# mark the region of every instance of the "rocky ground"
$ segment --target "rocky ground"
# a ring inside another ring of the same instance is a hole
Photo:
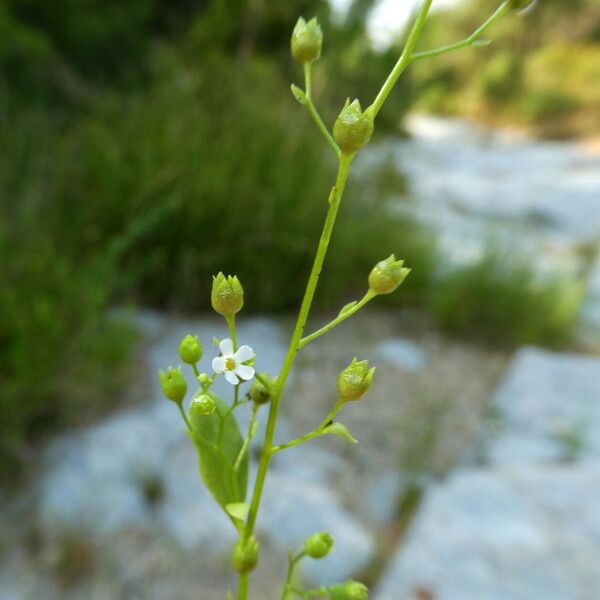
[[[313,429],[333,404],[336,374],[356,353],[380,368],[370,397],[345,409],[340,417],[361,443],[356,447],[338,438],[322,439],[278,455],[269,478],[259,525],[263,562],[254,582],[255,599],[277,600],[287,551],[316,530],[329,529],[337,540],[335,551],[323,561],[307,563],[302,576],[323,585],[353,575],[370,583],[374,600],[595,600],[600,586],[600,514],[596,498],[600,483],[600,359],[592,355],[600,346],[600,261],[592,261],[600,235],[600,171],[598,157],[567,144],[555,145],[479,130],[460,122],[412,120],[413,140],[377,152],[389,153],[409,175],[412,195],[420,199],[420,216],[439,228],[450,260],[456,264],[478,257],[489,242],[489,231],[537,261],[541,271],[569,273],[589,280],[577,347],[589,355],[524,348],[512,353],[444,338],[419,314],[366,311],[302,351],[292,378],[277,436],[281,442]],[[214,352],[209,340],[227,335],[222,322],[210,317],[188,320],[142,312],[135,317],[145,339],[135,403],[124,394],[123,408],[99,423],[61,436],[48,444],[32,481],[17,493],[0,492],[0,600],[221,599],[235,584],[227,562],[234,531],[198,481],[196,456],[173,405],[160,397],[156,369],[178,363],[177,342],[187,333],[199,334],[206,347],[206,367]],[[278,371],[291,326],[287,319],[242,318],[238,338],[256,349],[258,370]],[[406,199],[398,198],[390,203],[401,211]],[[240,409],[240,421],[247,424],[248,414]],[[216,392],[230,392],[222,381]]]

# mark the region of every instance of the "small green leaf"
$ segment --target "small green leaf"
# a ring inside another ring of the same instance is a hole
[[[215,401],[215,410],[212,414],[203,416],[193,413],[189,415],[192,428],[191,436],[197,449],[200,473],[207,488],[216,500],[224,509],[228,504],[244,502],[246,496],[248,471],[248,457],[246,453],[237,471],[234,467],[244,441],[237,422],[232,412],[228,414],[229,406],[221,399],[209,391],[208,395]]]
[[[307,99],[304,91],[300,88],[294,84],[291,84],[291,89],[292,93],[297,101],[302,105],[306,105],[307,101]]]
[[[213,345],[219,348],[221,342],[222,341],[215,337],[213,337],[212,340]]]
[[[245,521],[248,515],[250,507],[248,503],[242,502],[237,503],[231,503],[226,505],[225,509],[228,514],[235,519],[242,521]]]
[[[339,422],[335,422],[323,429],[323,434],[330,434],[335,435],[355,444],[359,442],[356,440],[346,426]]]
[[[354,301],[347,304],[343,307],[342,308],[339,313],[339,317],[345,314],[355,307],[358,302]]]

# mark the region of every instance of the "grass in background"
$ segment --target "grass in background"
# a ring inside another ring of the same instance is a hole
[[[537,344],[549,346],[559,346],[569,341],[583,301],[585,290],[584,284],[571,278],[555,277],[541,280],[526,259],[491,247],[480,261],[454,270],[444,275],[432,289],[429,307],[436,321],[446,330],[455,334],[466,335],[479,341],[495,342],[513,346],[524,344]]]

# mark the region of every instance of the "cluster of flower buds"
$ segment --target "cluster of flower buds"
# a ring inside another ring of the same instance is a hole
[[[351,104],[348,98],[341,112],[334,123],[333,132],[333,136],[343,153],[349,155],[353,154],[368,143],[372,135],[374,128],[374,120],[372,112],[369,108],[362,112],[360,102],[356,98]]]
[[[254,536],[251,536],[247,539],[240,539],[233,548],[232,557],[232,566],[240,574],[248,573],[254,570],[258,562],[259,544]]]
[[[369,275],[368,281],[370,290],[376,294],[381,295],[389,294],[395,291],[404,281],[410,272],[410,269],[403,267],[404,260],[396,260],[394,253],[384,260],[376,264]]]
[[[159,371],[159,378],[162,392],[166,398],[178,404],[182,403],[187,392],[187,384],[184,376],[180,368],[169,367],[166,371]]]
[[[233,317],[238,312],[242,309],[244,302],[244,292],[237,276],[230,276],[226,277],[221,271],[213,279],[211,298],[212,307],[218,313],[227,318]]]
[[[308,537],[304,546],[304,551],[307,556],[314,559],[321,559],[328,555],[334,544],[334,539],[328,532],[318,532]]]
[[[321,53],[323,40],[323,34],[320,26],[316,18],[314,18],[306,22],[304,18],[300,16],[294,28],[291,39],[291,52],[294,59],[302,63],[311,63],[319,59]]]
[[[328,589],[331,600],[368,600],[368,588],[363,584],[354,580],[350,580],[344,583],[332,586]]]
[[[338,393],[341,400],[345,402],[358,400],[370,390],[375,371],[375,367],[369,369],[368,360],[358,361],[356,356],[350,364],[339,374],[337,385]]]

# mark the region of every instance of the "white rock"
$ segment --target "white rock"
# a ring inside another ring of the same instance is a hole
[[[398,366],[408,371],[416,371],[422,368],[426,365],[427,359],[425,352],[415,343],[409,340],[401,338],[390,338],[379,343],[375,351],[379,359],[393,365]]]
[[[344,468],[344,462],[331,454],[303,446],[299,455],[294,448],[281,455],[282,460],[279,465],[275,464],[267,480],[259,526],[282,551],[301,549],[305,540],[310,534],[321,531],[328,531],[335,539],[335,549],[325,558],[317,561],[305,560],[301,570],[314,585],[328,585],[346,579],[368,564],[374,555],[375,543],[371,534],[344,506],[332,483],[335,473]]]
[[[475,470],[459,472],[430,491],[405,542],[392,560],[374,595],[374,600],[418,600],[418,590],[426,590],[439,600],[575,600],[594,600],[600,585],[600,508],[595,500],[595,492],[600,484],[600,463],[566,468],[531,465],[496,471]]]
[[[565,456],[566,450],[564,442],[560,440],[560,433],[570,433],[581,437],[582,445],[581,456],[600,457],[600,359],[583,355],[550,352],[532,348],[525,348],[518,351],[494,397],[494,406],[499,410],[502,423],[502,432],[488,443],[488,459],[495,464],[518,463],[525,461],[540,461],[557,460]]]

